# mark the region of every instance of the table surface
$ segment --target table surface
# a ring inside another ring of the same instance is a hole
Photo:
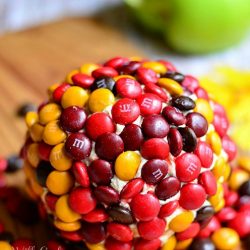
[[[134,45],[118,30],[104,24],[96,19],[89,19],[78,18],[74,19],[69,19],[35,28],[26,31],[10,34],[0,37],[0,132],[0,154],[4,156],[18,152],[24,140],[25,128],[24,121],[16,116],[16,111],[19,106],[26,102],[38,104],[46,99],[46,90],[49,85],[63,79],[66,73],[86,62],[101,62],[106,59],[119,55],[128,56],[139,56],[143,53]],[[45,230],[43,225],[39,225],[34,228],[25,227],[16,222],[11,219],[5,209],[0,205],[0,218],[6,225],[7,230],[11,230],[15,235],[20,237],[31,236],[41,241],[41,236],[45,238]],[[24,178],[21,172],[14,176],[8,176],[8,182],[13,185],[16,183],[23,183]]]

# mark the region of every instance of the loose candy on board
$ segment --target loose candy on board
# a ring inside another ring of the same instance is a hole
[[[197,79],[191,76],[181,74],[170,62],[162,60],[154,61],[138,58],[114,57],[102,64],[87,63],[67,75],[64,82],[53,85],[49,90],[49,99],[39,107],[37,112],[27,112],[26,121],[28,129],[27,139],[22,151],[26,164],[26,172],[30,189],[39,194],[45,191],[45,204],[56,228],[62,232],[61,237],[70,241],[78,238],[80,232],[90,249],[153,249],[163,248],[167,250],[187,248],[202,227],[209,223],[213,212],[221,210],[225,204],[233,201],[224,197],[221,183],[229,178],[231,169],[228,162],[234,159],[236,152],[233,142],[227,135],[228,125],[226,116],[214,101],[209,98],[205,90],[200,87]],[[170,235],[171,230],[177,234],[168,242],[166,235]],[[221,128],[218,121],[224,121]],[[208,211],[201,209],[209,207]]]

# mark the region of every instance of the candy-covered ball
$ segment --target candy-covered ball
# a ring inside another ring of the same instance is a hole
[[[51,86],[48,91],[48,100],[40,105],[37,112],[28,112],[26,116],[28,131],[26,141],[22,149],[22,154],[25,163],[24,168],[27,178],[27,189],[32,196],[40,200],[62,238],[68,240],[85,242],[89,249],[125,250],[162,249],[172,250],[177,243],[178,250],[189,246],[192,240],[210,220],[214,213],[222,209],[225,204],[222,183],[228,179],[231,171],[229,163],[235,157],[236,151],[233,143],[226,133],[228,128],[228,123],[217,123],[218,117],[227,120],[224,109],[210,98],[206,91],[200,87],[197,79],[191,76],[182,74],[170,63],[163,60],[153,61],[136,58],[115,57],[102,64],[84,64],[80,68],[69,73],[63,82]]]

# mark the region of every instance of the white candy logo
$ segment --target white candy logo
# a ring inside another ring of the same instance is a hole
[[[84,147],[85,143],[84,141],[77,139],[75,139],[73,145],[75,147],[81,149]]]

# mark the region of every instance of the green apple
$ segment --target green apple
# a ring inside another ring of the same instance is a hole
[[[240,41],[245,35],[249,29],[250,25],[250,0],[125,0],[139,21],[146,27],[162,34],[171,48],[180,52],[187,53],[205,53],[210,52],[228,47]]]

